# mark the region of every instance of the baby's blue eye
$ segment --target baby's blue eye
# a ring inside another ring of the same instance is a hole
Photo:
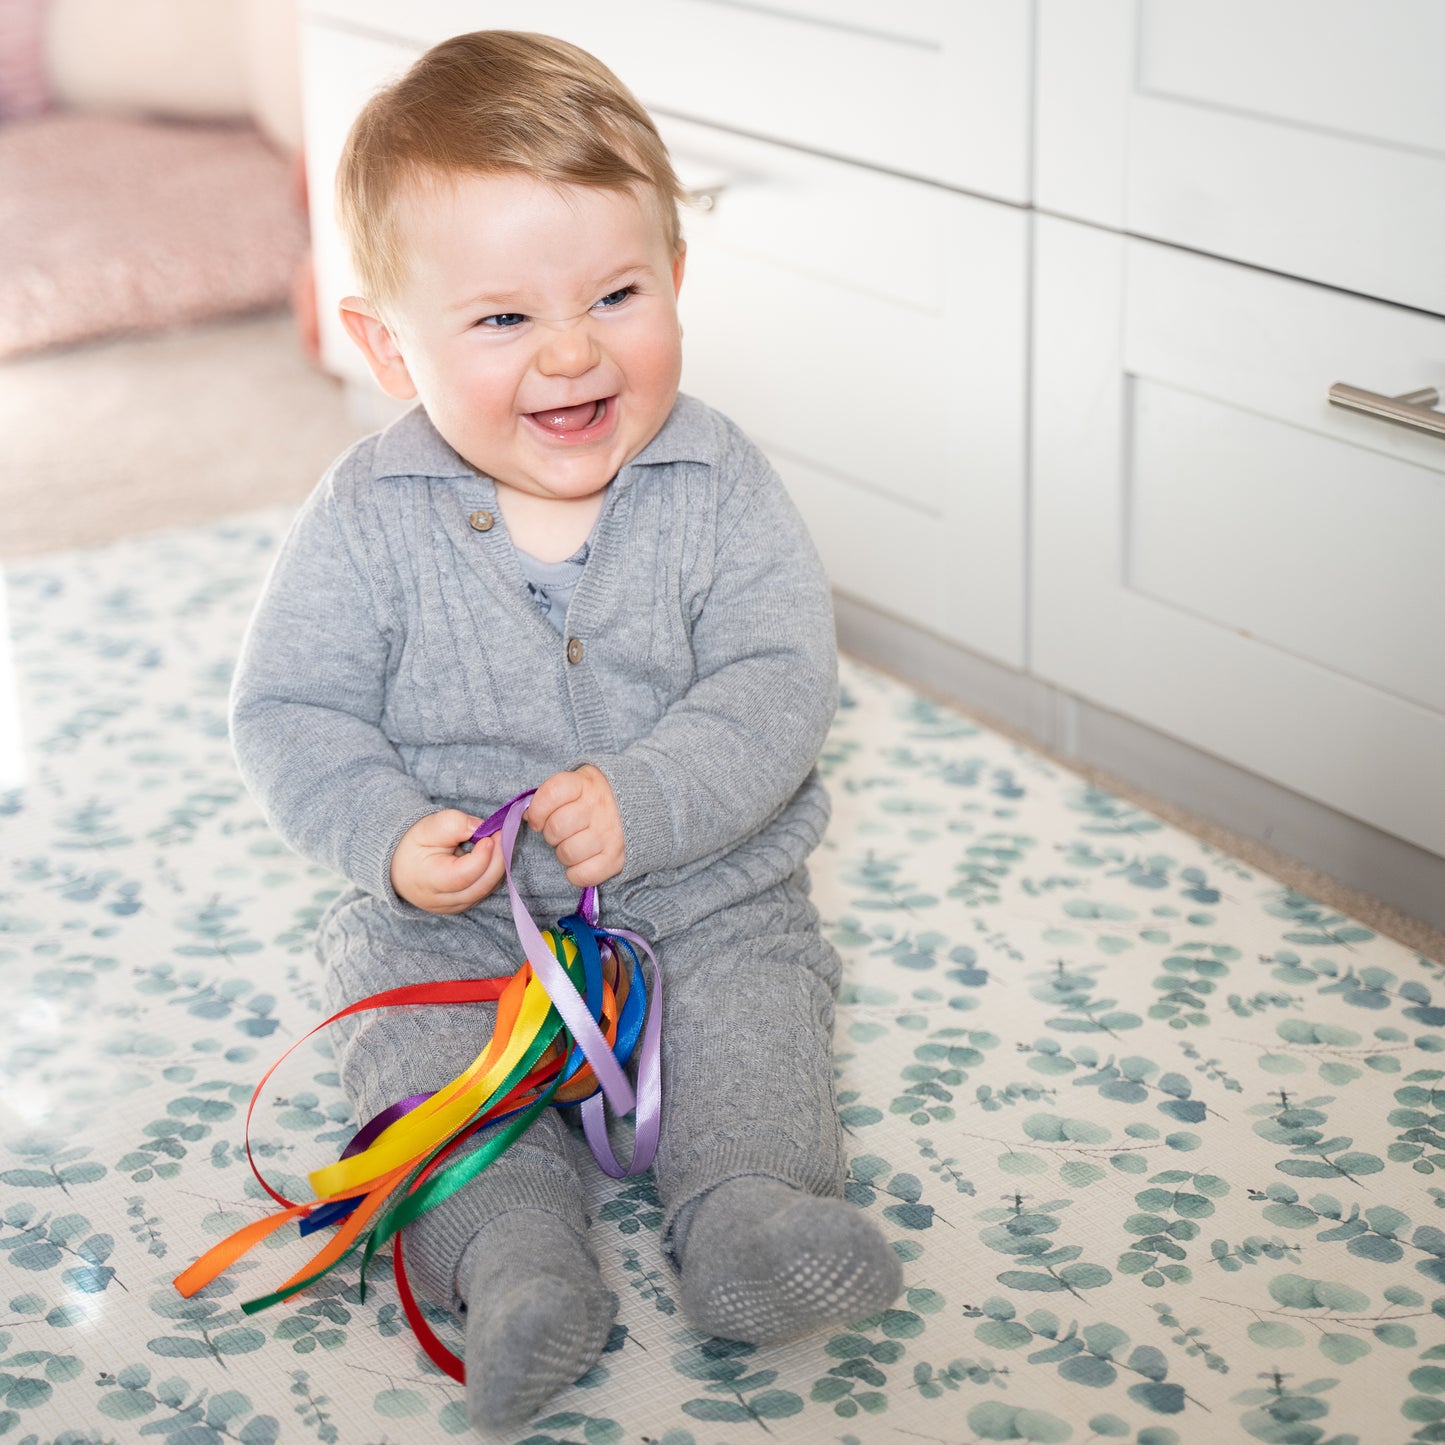
[[[496,329],[509,329],[523,323],[527,318],[523,315],[516,313],[503,313],[482,318],[478,324]]]
[[[600,299],[596,306],[610,309],[620,304],[636,291],[634,286],[627,286],[611,293]]]

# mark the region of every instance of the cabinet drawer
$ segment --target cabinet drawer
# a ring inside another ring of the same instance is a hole
[[[1022,203],[1028,200],[1031,10],[1016,0],[895,0],[885,7],[863,0],[644,0],[601,5],[580,0],[422,0],[402,9],[391,0],[308,0],[307,15],[405,40],[419,50],[449,35],[486,27],[547,31],[580,45],[604,60],[649,108]]]
[[[1432,384],[1445,392],[1445,320],[1157,246],[1137,245],[1130,250],[1123,364],[1132,386],[1132,446],[1125,546],[1125,585],[1445,716],[1445,573],[1439,552],[1445,535],[1445,440],[1330,405],[1325,391],[1336,379],[1389,395]]]
[[[1042,676],[1433,851],[1445,855],[1445,589],[1438,555],[1445,525],[1445,440],[1332,407],[1326,393],[1335,380],[1390,394],[1445,384],[1445,320],[1166,247],[1049,219],[1040,223],[1036,348],[1034,665]]]
[[[1012,208],[689,123],[665,119],[660,128],[682,174],[716,188],[713,209],[684,215],[689,261],[679,304],[685,328],[683,386],[735,418],[768,452],[799,503],[838,588],[1017,667],[1022,665],[1027,216]]]
[[[1040,15],[1037,202],[1049,210],[1445,315],[1445,274],[1438,263],[1445,240],[1445,88],[1440,83],[1438,57],[1445,46],[1445,8],[1435,0],[1271,0],[1043,0]]]

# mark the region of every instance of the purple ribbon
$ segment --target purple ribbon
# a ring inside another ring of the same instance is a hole
[[[344,1160],[363,1152],[391,1124],[434,1095],[435,1091],[426,1091],[392,1104],[372,1119],[353,1137],[339,1157]]]

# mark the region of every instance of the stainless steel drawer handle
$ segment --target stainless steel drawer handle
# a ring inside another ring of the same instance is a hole
[[[1379,394],[1338,382],[1330,386],[1328,396],[1329,403],[1438,436],[1445,436],[1445,413],[1433,409],[1440,399],[1436,388],[1424,388],[1393,397]]]

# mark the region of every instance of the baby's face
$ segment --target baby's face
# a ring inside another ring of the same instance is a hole
[[[654,212],[631,194],[583,186],[552,187],[519,173],[494,176],[461,176],[408,198],[403,218],[408,280],[385,317],[407,376],[441,435],[470,463],[502,484],[541,497],[574,499],[598,492],[656,435],[674,404],[681,371],[680,331],[676,306],[683,256],[673,254]]]

